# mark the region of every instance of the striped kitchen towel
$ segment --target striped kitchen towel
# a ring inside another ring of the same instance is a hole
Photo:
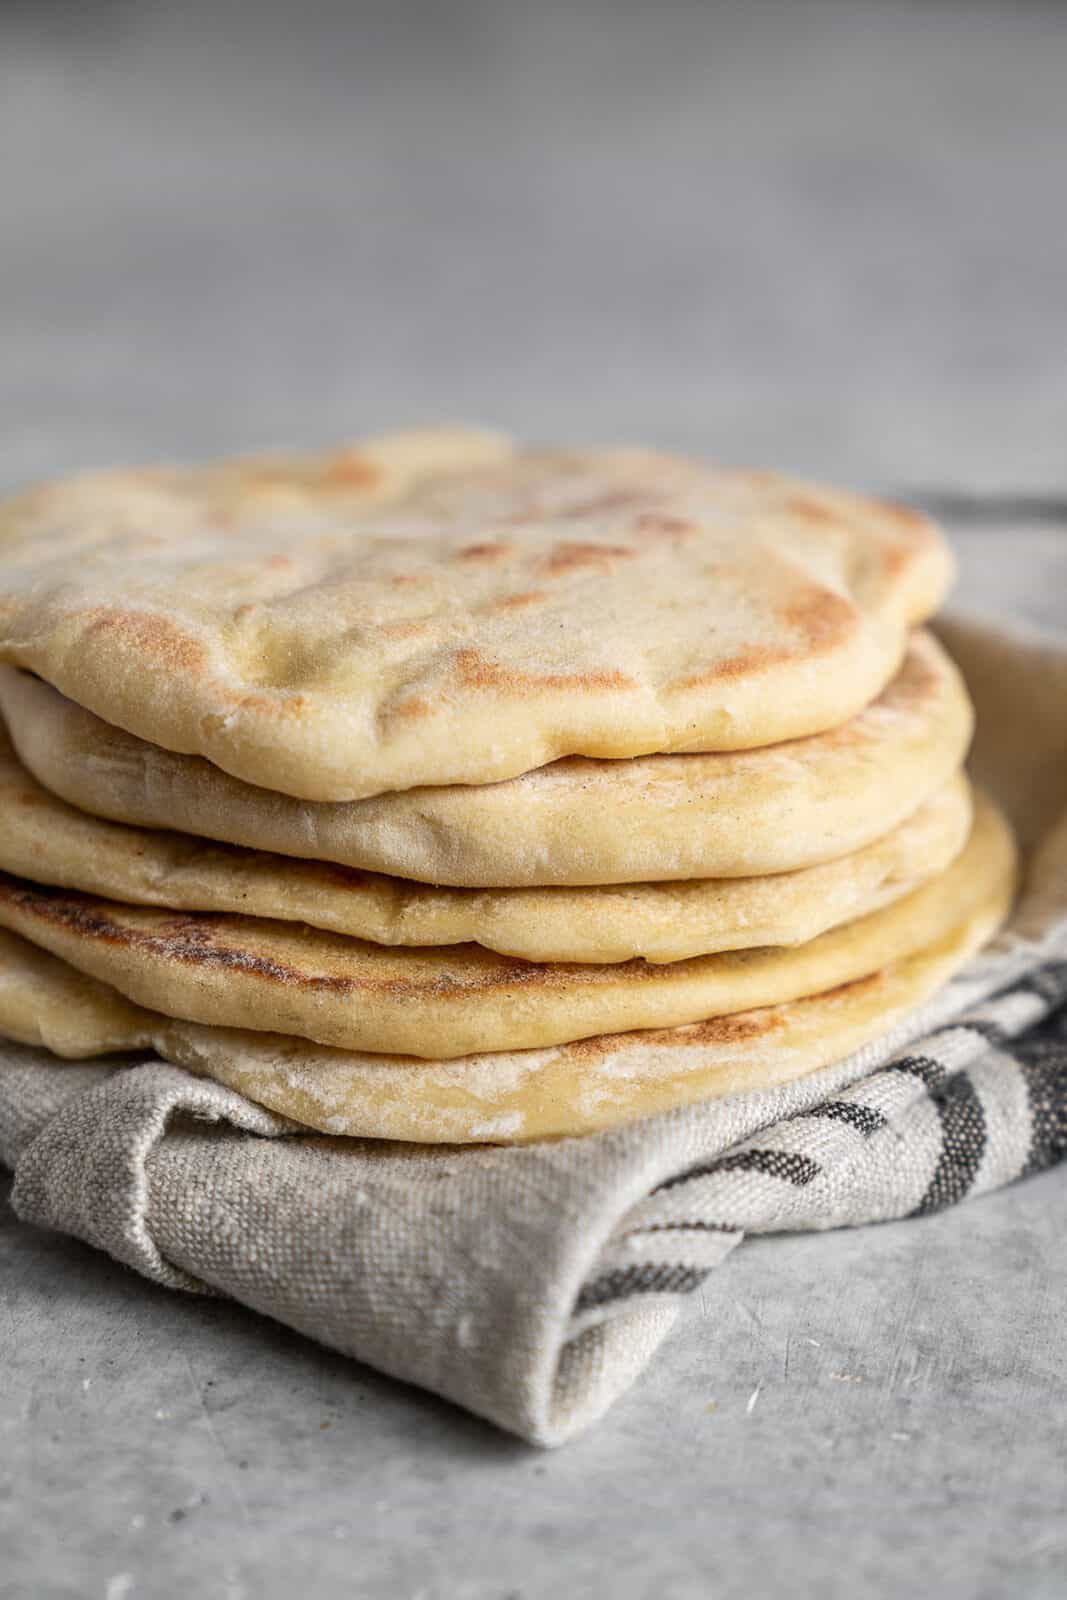
[[[307,1136],[228,1090],[156,1060],[70,1064],[13,1044],[0,1053],[0,1158],[15,1170],[13,1204],[22,1217],[84,1238],[159,1283],[194,1292],[228,1295],[345,1353],[440,1393],[533,1442],[556,1445],[588,1427],[636,1377],[696,1288],[747,1233],[831,1228],[932,1212],[1061,1160],[1067,1146],[1067,645],[958,620],[945,628],[979,706],[975,775],[1011,810],[1029,860],[1025,889],[1007,930],[929,1003],[853,1056],[790,1084],[685,1108],[597,1136],[510,1148],[425,1148]]]
[[[745,1234],[822,1229],[931,1213],[1053,1165],[1067,1156],[1067,959],[1040,965],[1008,989],[901,1051],[880,1069],[809,1109],[796,1113],[725,1152],[664,1180],[624,1218],[578,1296],[572,1327],[577,1332],[638,1296],[684,1295],[697,1288]]]

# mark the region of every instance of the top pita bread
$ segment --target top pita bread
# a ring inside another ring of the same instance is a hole
[[[837,726],[873,699],[898,669],[909,627],[935,610],[951,578],[951,557],[934,527],[916,513],[761,472],[729,472],[637,449],[518,451],[491,435],[409,434],[317,459],[92,474],[24,493],[0,511],[0,659],[30,669],[102,718],[171,751],[200,755],[245,781],[304,799],[339,802],[419,785],[492,783],[570,754],[615,758],[657,752],[748,749]]]

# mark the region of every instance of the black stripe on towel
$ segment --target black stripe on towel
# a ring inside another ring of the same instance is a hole
[[[1062,1039],[1022,1041],[1017,1058],[1025,1080],[1031,1120],[1030,1150],[1021,1175],[1026,1176],[1067,1158],[1067,1056]]]
[[[987,1137],[985,1114],[979,1097],[969,1076],[962,1071],[954,1075],[943,1090],[931,1098],[941,1121],[941,1153],[928,1187],[914,1213],[920,1215],[939,1210],[960,1201],[972,1187],[986,1149]]]
[[[829,1101],[809,1110],[798,1114],[798,1118],[825,1118],[838,1121],[853,1127],[865,1137],[869,1137],[887,1126],[887,1119],[880,1110],[856,1102],[844,1101]]]
[[[756,1148],[741,1151],[693,1168],[661,1183],[653,1192],[658,1193],[699,1178],[730,1171],[753,1171],[784,1180],[800,1188],[811,1182],[821,1172],[818,1163],[808,1156],[795,1152]]]
[[[597,1308],[610,1301],[638,1294],[655,1293],[686,1293],[694,1290],[710,1275],[711,1267],[694,1267],[677,1264],[646,1264],[612,1270],[582,1287],[574,1311],[580,1312]]]
[[[946,1078],[945,1068],[933,1057],[922,1055],[910,1055],[891,1062],[889,1066],[894,1070],[904,1072],[919,1078],[929,1090],[935,1090],[943,1084]]]

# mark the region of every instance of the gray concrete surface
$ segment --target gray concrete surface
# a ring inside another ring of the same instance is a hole
[[[482,417],[540,434],[633,435],[898,490],[1056,498],[1066,493],[1065,9],[1050,5],[577,3],[268,6],[11,0],[0,13],[0,482],[104,460],[297,442],[442,415]],[[361,1600],[542,1600],[541,1596],[697,1597],[1050,1597],[1067,1593],[1064,1174],[1056,1172],[941,1217],[846,1234],[748,1243],[721,1269],[639,1386],[587,1437],[551,1456],[529,1450],[432,1398],[375,1376],[237,1308],[171,1296],[73,1243],[0,1217],[0,1597],[4,1600],[246,1600],[359,1596]],[[1053,626],[1067,625],[1067,525],[1051,503],[1005,532],[961,522],[962,598],[981,589]]]
[[[718,1274],[641,1383],[593,1433],[552,1455],[530,1450],[443,1403],[379,1377],[234,1307],[197,1302],[153,1288],[76,1244],[10,1223],[0,1232],[2,1378],[0,1386],[1,1595],[57,1600],[75,1596],[281,1600],[299,1594],[381,1600],[554,1600],[565,1597],[816,1596],[1060,1597],[1067,1580],[1063,1350],[1064,1177],[1056,1172],[939,1217],[837,1235],[747,1242]]]

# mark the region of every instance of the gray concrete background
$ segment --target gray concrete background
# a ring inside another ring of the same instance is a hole
[[[1066,10],[1053,5],[430,4],[269,6],[10,3],[0,10],[0,481],[110,460],[303,442],[439,416],[484,418],[540,435],[628,436],[895,489],[980,499],[953,527],[964,563],[962,597],[981,591],[1054,627],[1067,624],[1067,473]],[[341,1597],[380,1600],[534,1600],[583,1597],[1040,1597],[1067,1593],[1064,1175],[1056,1172],[940,1217],[845,1234],[747,1243],[715,1276],[644,1379],[590,1435],[552,1456],[533,1452],[438,1401],[350,1364],[240,1309],[168,1295],[76,1244],[0,1217],[0,1597],[4,1600]],[[1039,497],[1005,532],[986,496]]]
[[[402,0],[290,3],[10,0],[0,12],[0,327],[4,405],[0,469],[8,478],[103,460],[306,440],[429,417],[486,417],[538,435],[633,435],[737,459],[762,460],[874,483],[1062,488],[1067,410],[1067,207],[1063,206],[1067,11],[1057,4],[834,3],[589,0]]]

